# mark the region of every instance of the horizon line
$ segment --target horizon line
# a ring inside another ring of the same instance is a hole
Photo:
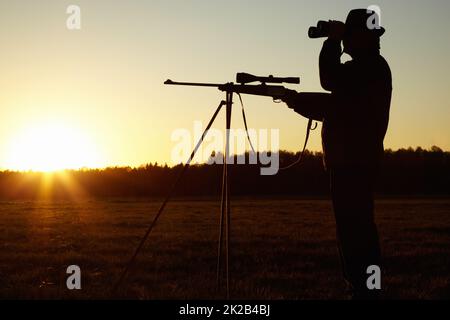
[[[67,172],[74,172],[93,171],[98,170],[102,171],[110,169],[128,169],[133,170],[145,168],[145,167],[150,165],[160,167],[174,168],[181,165],[184,165],[185,163],[174,164],[170,165],[166,162],[160,164],[158,161],[151,161],[136,166],[130,165],[110,165],[99,167],[87,167],[87,166],[76,168],[66,168],[54,170],[36,170],[30,169],[20,170],[8,168],[0,168],[0,173],[24,173],[47,174],[55,174]],[[436,152],[450,153],[450,150],[444,150],[437,146],[434,145],[429,148],[423,148],[419,146],[415,147],[404,147],[396,149],[387,148],[383,151],[385,152],[412,151],[417,152],[417,151]],[[300,153],[301,151],[293,152],[295,151],[279,150],[273,153],[282,153],[291,154],[294,156]],[[233,157],[255,153],[251,150],[240,154],[232,154]],[[306,149],[305,152],[316,154],[323,154],[323,151],[317,151]],[[191,166],[200,165],[207,165],[207,162],[196,162],[190,164]],[[272,153],[272,151],[256,151],[255,154],[266,153]],[[218,153],[222,153],[220,150]]]

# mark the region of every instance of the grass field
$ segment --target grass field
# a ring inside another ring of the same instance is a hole
[[[159,206],[159,201],[125,200],[65,202],[0,202],[0,298],[86,298],[109,298],[111,289],[121,269],[125,265]],[[232,202],[231,255],[231,284],[232,298],[271,299],[346,299],[346,294],[341,275],[335,240],[334,223],[330,203],[324,200],[252,199],[240,199]],[[115,298],[150,299],[208,299],[223,298],[225,293],[216,291],[216,271],[219,200],[177,200],[169,204],[133,268]],[[382,281],[385,299],[450,299],[450,199],[377,200],[376,209],[385,265]],[[66,288],[66,267],[72,264],[80,265],[82,275],[82,289],[70,291]]]

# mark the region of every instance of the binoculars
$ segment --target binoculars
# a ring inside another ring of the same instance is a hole
[[[327,21],[318,21],[317,26],[311,26],[308,31],[308,34],[309,38],[313,39],[317,38],[328,37],[330,30],[330,23]]]

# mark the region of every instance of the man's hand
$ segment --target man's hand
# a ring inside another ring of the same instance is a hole
[[[330,20],[329,23],[330,23],[330,27],[329,36],[328,38],[336,41],[340,41],[343,40],[345,32],[345,25],[344,23],[340,21]]]

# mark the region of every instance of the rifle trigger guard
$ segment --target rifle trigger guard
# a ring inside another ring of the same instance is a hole
[[[277,103],[282,103],[283,102],[281,98],[277,98],[273,97],[273,102],[279,104]]]

